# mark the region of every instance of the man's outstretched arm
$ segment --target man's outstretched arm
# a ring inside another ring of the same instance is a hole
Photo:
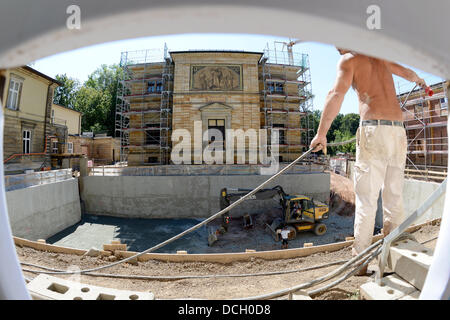
[[[386,61],[388,68],[391,72],[392,73],[405,79],[409,81],[414,82],[418,85],[424,89],[428,88],[425,82],[424,79],[420,78],[413,70],[406,68],[396,63],[392,62]]]
[[[313,152],[316,152],[326,147],[327,142],[326,135],[332,123],[339,112],[343,102],[345,95],[352,84],[354,71],[353,63],[348,57],[344,56],[340,61],[338,65],[337,76],[334,86],[327,95],[325,103],[317,133],[313,140],[311,141],[310,148],[314,148]]]

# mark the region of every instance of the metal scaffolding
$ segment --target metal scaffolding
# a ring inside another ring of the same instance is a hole
[[[168,164],[170,151],[169,138],[170,132],[173,71],[172,62],[165,45],[163,52],[154,49],[122,53],[120,65],[123,69],[123,75],[118,84],[116,112],[116,136],[120,136],[121,144],[120,158],[122,162],[127,162],[130,155],[139,156],[139,164]]]
[[[268,46],[264,49],[264,54],[261,60],[263,88],[261,96],[263,100],[263,104],[261,111],[263,115],[262,120],[262,128],[268,129],[268,145],[270,151],[270,139],[272,131],[276,129],[280,131],[280,138],[279,149],[280,154],[287,155],[287,159],[281,158],[282,162],[291,161],[303,152],[307,150],[310,142],[314,136],[314,124],[312,115],[313,109],[313,100],[309,60],[308,55],[284,50],[276,50],[276,44],[274,50],[270,50]],[[273,120],[275,115],[279,121]],[[293,132],[300,132],[299,136]],[[295,74],[291,71],[295,69]],[[295,87],[295,92],[291,89]]]
[[[121,139],[120,160],[135,165],[160,164],[170,164],[173,100],[174,65],[166,46],[164,50],[146,50],[121,53],[120,65],[123,69],[123,76],[118,81],[118,89],[116,111],[116,136]],[[259,63],[260,98],[259,105],[259,113],[253,116],[260,118],[260,127],[268,130],[268,142],[267,146],[270,154],[271,136],[274,129],[278,129],[282,138],[278,145],[283,162],[291,161],[307,149],[314,135],[313,119],[312,115],[313,107],[309,59],[308,55],[284,50],[270,50],[266,48]],[[310,159],[306,159],[305,163],[311,163]]]
[[[439,180],[439,173],[447,173],[448,145],[447,125],[448,113],[448,103],[445,83],[441,82],[430,86],[434,92],[434,96],[429,96],[421,89],[413,92],[403,107],[404,121],[408,142],[406,171],[407,175],[417,178],[423,177],[427,179],[431,176],[438,176],[435,180]],[[403,102],[406,97],[407,93],[402,93],[398,95],[399,102]],[[440,178],[446,178],[442,174]]]

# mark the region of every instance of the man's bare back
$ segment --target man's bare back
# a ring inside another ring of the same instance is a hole
[[[383,60],[378,59],[358,54],[347,53],[346,55],[349,60],[354,66],[354,72],[352,84],[353,89],[357,92],[359,100],[359,112],[362,120],[382,119],[387,120],[395,120],[402,121],[402,112],[398,103],[392,75],[387,63]]]
[[[359,98],[359,111],[361,120],[393,120],[402,121],[402,112],[397,99],[392,75],[394,74],[415,83],[423,88],[427,88],[425,81],[419,77],[414,71],[392,62],[370,57],[343,49],[337,49],[342,56],[338,64],[336,81],[326,98],[324,107],[316,136],[310,143],[310,147],[316,152],[324,148],[327,144],[326,135],[333,121],[339,112],[346,93],[351,85],[356,91]]]

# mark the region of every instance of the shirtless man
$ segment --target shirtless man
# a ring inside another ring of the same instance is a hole
[[[407,138],[403,123],[402,113],[396,95],[392,73],[417,84],[425,89],[427,84],[413,71],[394,63],[370,57],[347,50],[337,49],[342,56],[338,65],[336,82],[326,99],[317,134],[309,145],[316,152],[326,147],[327,143],[326,135],[333,121],[338,114],[346,93],[351,85],[357,93],[359,101],[359,111],[361,122],[356,134],[356,157],[354,178],[355,198],[354,244],[352,250],[353,256],[357,255],[371,244],[377,207],[377,202],[380,190],[382,190],[383,216],[383,232],[385,236],[398,226],[403,220],[403,204],[402,195],[407,146]],[[368,272],[366,266],[358,275],[364,275]]]

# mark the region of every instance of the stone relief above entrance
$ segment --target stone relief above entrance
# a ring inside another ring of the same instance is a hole
[[[242,90],[242,65],[215,65],[191,65],[191,78],[190,89],[196,91],[238,91]]]

